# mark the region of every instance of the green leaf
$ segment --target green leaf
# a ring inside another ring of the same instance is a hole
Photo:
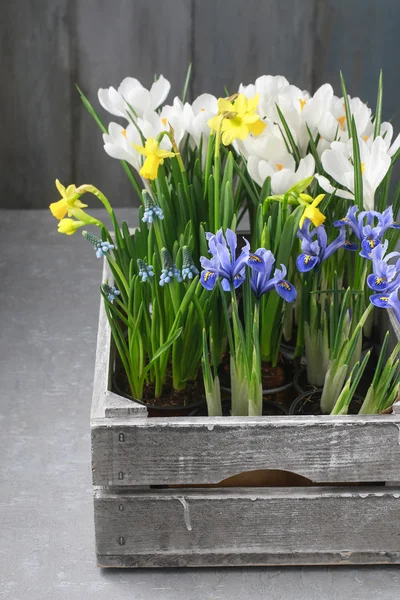
[[[192,63],[189,63],[189,64],[186,75],[182,92],[181,100],[183,104],[186,102],[187,94],[191,77],[192,69]]]
[[[298,166],[301,158],[300,152],[296,144],[290,129],[285,118],[277,103],[276,107],[281,121],[289,142],[292,152]]]
[[[381,69],[380,71],[378,87],[378,92],[377,99],[375,116],[374,125],[374,139],[380,135],[381,122],[382,108],[382,104],[383,82],[383,74]]]

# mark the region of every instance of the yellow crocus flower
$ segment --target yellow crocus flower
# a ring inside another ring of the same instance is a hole
[[[153,138],[148,138],[144,147],[140,146],[134,144],[135,149],[146,158],[145,162],[140,170],[140,174],[143,178],[152,180],[156,179],[159,166],[163,164],[165,158],[170,158],[175,156],[174,152],[163,150],[159,147],[159,143]]]
[[[222,134],[222,141],[224,145],[228,145],[232,143],[234,139],[245,140],[251,132],[255,137],[262,133],[266,127],[265,123],[261,120],[259,115],[255,112],[258,104],[259,98],[258,94],[251,98],[247,99],[244,94],[239,94],[233,102],[223,98],[218,99],[218,115],[209,120],[208,124],[211,129],[217,131],[221,128]]]
[[[314,226],[317,227],[322,224],[323,224],[326,219],[325,215],[320,211],[317,207],[326,195],[324,194],[320,194],[314,199],[308,194],[301,193],[299,195],[302,201],[303,200],[302,204],[311,203],[307,205],[299,222],[299,226],[302,227],[306,218],[310,219]]]
[[[61,196],[61,200],[50,204],[49,208],[54,217],[55,217],[59,220],[63,219],[67,213],[71,217],[71,209],[78,208],[85,208],[88,206],[79,200],[79,196],[84,192],[82,190],[74,185],[69,185],[67,189],[62,185],[58,179],[56,181],[56,186]]]
[[[68,235],[72,235],[81,227],[85,225],[84,221],[75,220],[71,218],[64,218],[59,221],[58,226],[58,232],[64,234]]]

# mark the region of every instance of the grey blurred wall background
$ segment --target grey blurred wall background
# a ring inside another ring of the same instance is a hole
[[[339,69],[343,70],[350,95],[362,97],[374,110],[379,69],[384,67],[384,118],[392,121],[396,131],[400,131],[399,98],[400,94],[399,63],[400,0],[15,0],[1,3],[0,22],[0,158],[0,206],[4,208],[43,208],[58,197],[53,183],[57,176],[64,184],[93,183],[108,195],[116,206],[130,205],[138,201],[119,163],[104,154],[100,131],[82,105],[75,87],[77,82],[98,109],[97,92],[98,87],[118,86],[125,76],[135,76],[145,85],[150,86],[154,73],[161,73],[172,82],[172,91],[168,101],[180,94],[187,66],[192,61],[193,69],[189,99],[205,91],[221,95],[225,84],[229,90],[235,90],[240,82],[249,83],[262,74],[282,74],[299,87],[313,91],[324,82],[330,82],[339,95]],[[107,123],[114,119],[99,107],[99,112]]]

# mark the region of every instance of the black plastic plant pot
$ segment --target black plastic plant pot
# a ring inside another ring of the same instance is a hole
[[[206,405],[204,396],[202,396],[197,400],[189,404],[172,406],[165,406],[147,403],[145,401],[136,399],[123,390],[118,383],[116,375],[114,373],[113,380],[113,388],[116,393],[128,399],[139,403],[147,407],[148,417],[164,417],[187,416],[191,415],[194,411],[203,409]]]
[[[290,407],[289,411],[289,415],[317,415],[321,414],[320,406],[320,402],[322,393],[322,389],[316,389],[314,390],[306,391],[302,393],[295,399]]]
[[[319,388],[308,391],[306,391],[299,395],[293,402],[289,410],[289,415],[295,415],[299,416],[308,415],[321,415],[320,403],[323,389]],[[364,399],[362,396],[355,394],[350,404],[348,414],[358,414]]]

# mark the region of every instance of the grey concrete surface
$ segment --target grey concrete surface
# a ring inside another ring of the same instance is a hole
[[[79,233],[72,237],[56,234],[56,222],[47,211],[2,211],[0,215],[1,230],[0,239],[0,400],[1,404],[0,435],[0,598],[18,600],[245,600],[398,600],[400,596],[400,570],[396,567],[194,569],[179,570],[100,570],[95,567],[90,459],[89,417],[99,301],[98,289],[102,263]],[[120,213],[134,225],[135,211],[124,210]]]

